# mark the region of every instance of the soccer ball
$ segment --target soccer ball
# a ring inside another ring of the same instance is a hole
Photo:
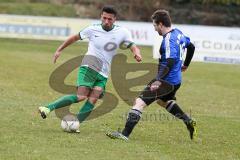
[[[62,120],[61,123],[61,127],[64,131],[69,132],[75,132],[79,133],[80,132],[79,129],[80,124],[79,121],[76,116],[69,114],[67,115],[65,115]]]

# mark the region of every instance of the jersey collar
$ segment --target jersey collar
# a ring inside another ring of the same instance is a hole
[[[171,29],[171,30],[163,35],[164,38],[168,33],[169,33],[173,31],[175,29]]]
[[[111,31],[112,30],[114,30],[112,29],[116,26],[113,24],[111,29],[110,30],[106,30],[103,28],[102,23],[101,25],[102,29],[107,32]]]

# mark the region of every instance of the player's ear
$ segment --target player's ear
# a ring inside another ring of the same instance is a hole
[[[158,26],[163,27],[164,26],[162,22],[161,21],[158,25]]]
[[[115,22],[117,18],[115,14],[113,17],[113,21]]]

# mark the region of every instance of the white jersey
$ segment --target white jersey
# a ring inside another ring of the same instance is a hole
[[[117,49],[120,45],[124,44],[126,46],[130,47],[133,42],[129,31],[125,28],[118,26],[114,25],[113,29],[109,31],[105,31],[102,27],[101,24],[95,24],[86,28],[79,32],[81,39],[89,38],[88,50],[85,57],[89,57],[82,61],[82,66],[87,66],[93,69],[98,71],[99,73],[105,77],[108,77],[110,71],[112,59],[117,53]],[[95,58],[90,58],[93,57]]]

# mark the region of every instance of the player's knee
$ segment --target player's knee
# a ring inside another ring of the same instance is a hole
[[[172,108],[175,103],[176,105],[176,101],[174,100],[168,100],[166,103],[166,108],[167,110],[171,110],[171,108]]]
[[[133,109],[138,109],[136,110],[142,111],[146,105],[144,101],[140,98],[136,98],[135,103],[133,107]]]

